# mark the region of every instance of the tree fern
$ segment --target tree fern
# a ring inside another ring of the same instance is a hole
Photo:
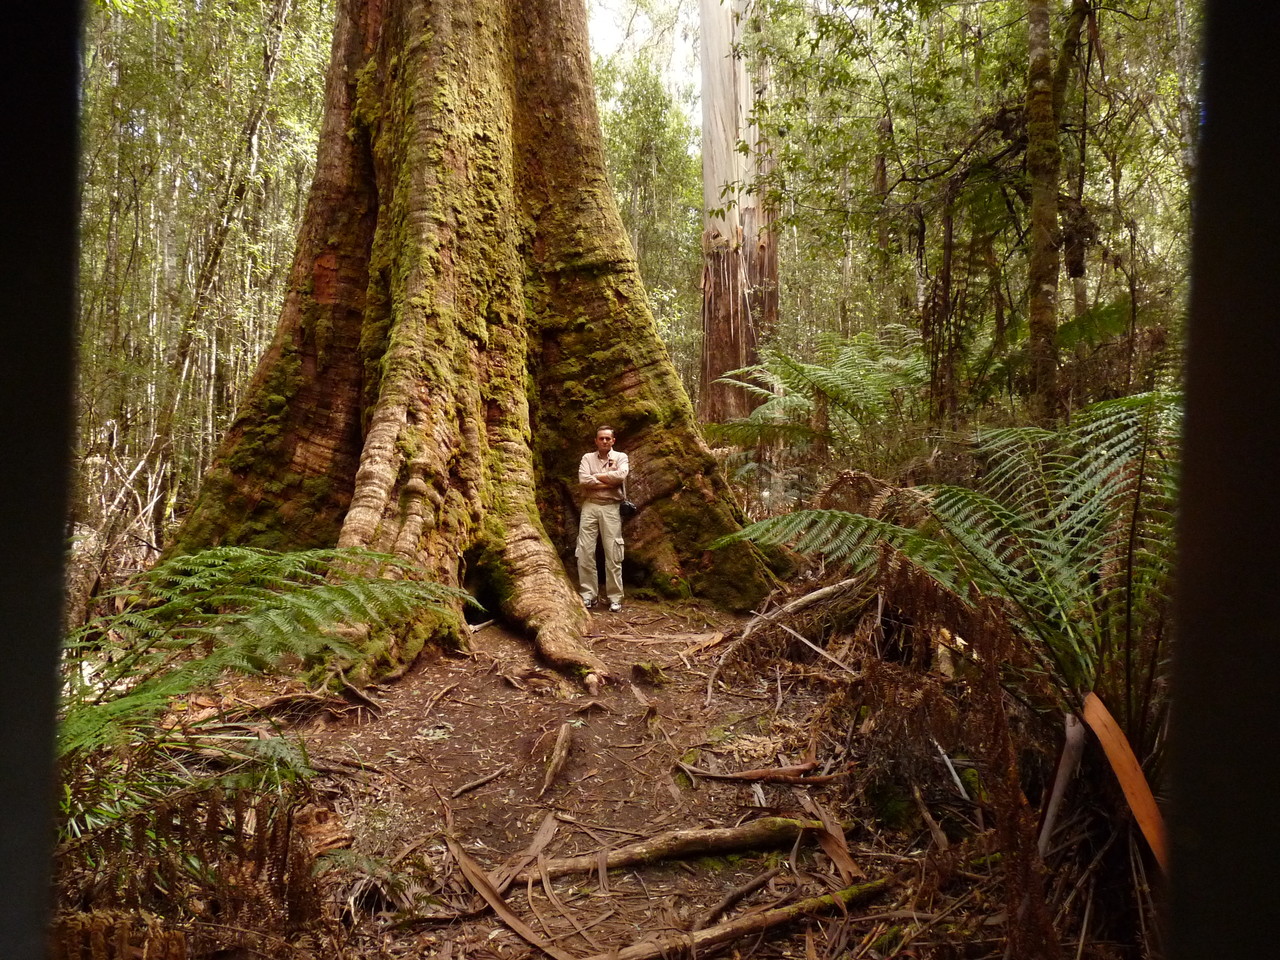
[[[807,510],[755,523],[731,538],[781,545],[865,569],[887,548],[913,564],[941,588],[971,603],[983,598],[998,600],[1016,634],[1054,682],[1066,707],[1075,708],[1090,691],[1116,706],[1133,744],[1153,748],[1163,721],[1164,640],[1168,619],[1167,603],[1172,571],[1179,405],[1176,396],[1154,393],[1094,405],[1061,432],[1026,426],[988,431],[976,436],[976,453],[987,469],[978,487],[940,486],[923,490],[914,500],[925,516],[909,524],[833,511]]]
[[[919,334],[904,327],[889,326],[875,334],[862,334],[846,339],[827,334],[818,336],[814,360],[800,360],[776,350],[762,350],[760,364],[732,372],[721,379],[754,396],[760,403],[748,417],[711,427],[712,439],[744,448],[774,449],[790,450],[782,459],[795,459],[817,444],[847,450],[872,452],[887,424],[902,420],[904,403],[915,402],[927,381],[927,366]]]

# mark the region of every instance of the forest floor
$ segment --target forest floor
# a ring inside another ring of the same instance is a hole
[[[910,879],[931,847],[924,825],[893,836],[864,825],[846,835],[839,822],[858,774],[846,737],[824,722],[824,705],[840,685],[840,671],[781,664],[768,675],[718,674],[717,663],[745,621],[701,606],[629,601],[619,615],[596,611],[586,639],[616,677],[593,695],[536,661],[528,644],[495,624],[476,629],[468,654],[425,654],[402,678],[368,692],[371,704],[318,718],[302,731],[319,777],[314,789],[332,818],[328,828],[335,859],[328,892],[344,921],[352,956],[433,958],[616,957],[678,956],[694,929],[724,930],[723,952],[740,957],[880,957],[937,955],[914,951],[940,933],[937,894],[922,901]],[[730,828],[767,817],[825,818],[828,827],[740,851],[694,854],[605,869],[608,854],[678,831]],[[768,930],[737,934],[718,924],[777,916],[766,911],[863,882],[887,879],[886,889],[849,908],[813,908]],[[968,935],[966,955],[999,935],[998,916]],[[556,878],[556,861],[573,855],[587,858],[588,867]],[[741,900],[715,917],[712,909],[735,894]],[[751,770],[741,781],[707,777]]]

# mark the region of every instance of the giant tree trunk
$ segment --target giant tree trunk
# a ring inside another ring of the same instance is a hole
[[[470,586],[492,608],[530,629],[541,651],[554,662],[599,671],[603,667],[577,643],[587,617],[563,568],[577,522],[573,502],[577,462],[599,423],[613,424],[634,468],[628,492],[644,509],[628,529],[629,572],[664,592],[690,592],[746,609],[765,593],[768,577],[756,554],[744,549],[708,552],[704,546],[739,520],[647,309],[636,266],[605,177],[581,0],[340,0],[317,169],[280,325],[180,539],[181,548],[232,541],[286,548],[330,544],[367,546],[412,560],[441,583]]]

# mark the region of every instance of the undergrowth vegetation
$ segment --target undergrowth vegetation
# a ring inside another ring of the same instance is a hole
[[[282,735],[270,720],[210,693],[213,684],[226,676],[292,675],[321,690],[372,657],[371,631],[394,630],[429,611],[446,614],[467,600],[461,592],[411,578],[411,569],[389,556],[347,549],[280,553],[236,547],[223,547],[167,560],[99,598],[99,612],[68,637],[63,656],[63,706],[57,747],[62,783],[55,876],[62,904],[75,909],[58,924],[55,939],[66,956],[79,956],[77,943],[97,935],[88,917],[109,910],[133,910],[165,918],[152,937],[134,930],[138,945],[160,951],[174,931],[190,931],[192,944],[241,943],[233,928],[255,930],[260,937],[293,933],[321,917],[314,889],[315,853],[297,832],[297,813],[307,802],[308,755],[302,742]]]
[[[902,325],[888,325],[880,330],[847,337],[831,334],[818,335],[812,358],[804,360],[780,350],[763,348],[760,363],[731,373],[722,380],[748,392],[757,404],[749,417],[707,427],[712,440],[736,448],[729,465],[748,502],[748,513],[762,517],[812,500],[836,462],[852,462],[879,476],[930,455],[930,430],[903,427],[926,423],[928,371],[922,336],[916,331]]]
[[[899,693],[941,670],[957,680],[946,707],[928,708],[929,696],[914,691],[915,719],[901,720],[886,769],[956,739],[957,716],[969,709],[986,730],[981,738],[983,778],[992,785],[1008,780],[1006,795],[996,803],[1006,831],[1000,842],[1010,862],[1010,909],[1022,909],[1024,944],[1055,937],[1049,918],[1092,926],[1095,934],[1154,947],[1153,861],[1146,844],[1162,855],[1160,827],[1148,784],[1161,782],[1168,703],[1174,515],[1180,424],[1179,397],[1149,393],[1089,406],[1059,430],[1024,425],[976,432],[971,444],[977,479],[966,485],[899,486],[863,475],[848,509],[806,509],[761,520],[720,542],[748,539],[762,545],[786,545],[821,562],[828,578],[840,577],[858,602],[843,619],[875,662],[864,674],[861,698],[884,672],[883,660],[903,662],[916,673],[895,679]],[[1099,725],[1113,718],[1146,777],[1122,771]],[[1040,910],[1026,907],[1048,866],[1055,882]],[[1081,718],[1102,738],[1080,749]],[[1040,806],[1039,827],[1029,825],[1027,800]],[[1133,830],[1136,815],[1147,842]],[[1081,918],[1083,900],[1094,913]]]

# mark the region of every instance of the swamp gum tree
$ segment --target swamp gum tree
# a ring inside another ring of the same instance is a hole
[[[702,121],[703,236],[702,313],[703,340],[698,412],[703,421],[720,422],[748,416],[756,402],[746,390],[716,382],[725,374],[758,363],[758,341],[761,333],[776,327],[778,310],[777,250],[770,212],[759,191],[752,190],[765,151],[749,121],[754,95],[740,48],[747,19],[745,0],[700,0],[700,38]]]
[[[581,0],[342,0],[338,7],[317,169],[278,330],[178,541],[183,549],[217,542],[286,548],[330,544],[366,546],[412,560],[440,583],[470,586],[490,608],[529,628],[542,654],[562,665],[603,673],[603,666],[577,642],[588,619],[563,568],[576,523],[573,501],[577,462],[598,423],[612,423],[635,466],[628,492],[643,510],[627,529],[630,571],[665,593],[691,592],[735,609],[750,607],[768,588],[768,573],[755,552],[704,551],[704,545],[737,525],[739,513],[696,427],[693,411],[658,336],[605,174]]]

